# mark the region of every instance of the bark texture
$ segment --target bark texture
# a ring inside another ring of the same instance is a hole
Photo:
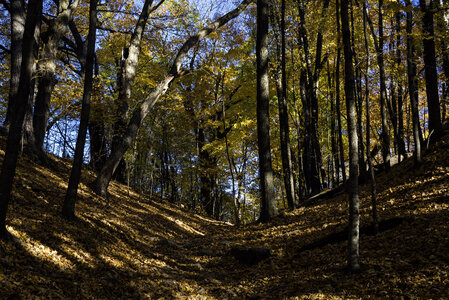
[[[417,67],[415,56],[415,50],[414,41],[412,35],[413,20],[412,9],[412,5],[410,0],[406,0],[407,9],[406,22],[407,40],[406,38],[407,56],[407,69],[408,85],[411,109],[412,116],[413,132],[414,142],[415,146],[414,157],[415,167],[418,167],[421,163],[421,145],[423,140],[420,127],[418,104],[418,90]]]
[[[25,113],[25,111],[29,97],[34,66],[34,55],[33,50],[36,44],[35,36],[36,28],[40,26],[40,20],[42,13],[42,0],[29,0],[28,5],[23,37],[22,52],[22,60],[18,90],[13,100],[13,109],[11,115],[11,122],[6,145],[5,154],[0,175],[0,238],[7,239],[9,235],[6,229],[6,216],[18,158],[20,141]]]
[[[348,267],[351,272],[355,272],[360,269],[359,252],[359,206],[358,183],[358,141],[356,125],[355,99],[354,94],[354,85],[353,56],[351,47],[349,23],[348,12],[348,0],[342,0],[341,5],[341,12],[342,30],[345,64],[345,89],[347,110],[349,149],[349,178],[347,188],[349,199],[349,228],[348,251]]]
[[[428,108],[429,120],[430,141],[433,142],[437,141],[441,136],[443,131],[442,127],[438,89],[438,79],[436,65],[435,36],[434,31],[434,19],[435,1],[424,0],[420,0],[421,9],[424,13],[422,18],[424,39],[423,42],[424,50],[423,54],[424,58],[426,90]]]
[[[47,126],[49,116],[50,102],[52,92],[56,83],[56,75],[55,77],[57,55],[59,43],[62,38],[68,31],[68,24],[72,17],[74,10],[78,7],[79,0],[72,1],[66,0],[60,0],[58,7],[58,13],[55,19],[51,20],[47,31],[42,36],[43,44],[37,69],[38,71],[38,91],[36,97],[34,108],[33,122],[34,148],[41,156],[44,152],[43,147]]]
[[[277,213],[276,208],[274,194],[273,172],[272,167],[270,143],[269,108],[269,89],[268,64],[268,0],[257,0],[257,27],[256,50],[257,80],[257,121],[259,161],[259,168],[261,205],[260,218],[260,222],[268,222]]]
[[[91,0],[89,10],[89,30],[87,40],[87,53],[85,69],[81,116],[76,145],[75,153],[67,190],[62,210],[62,216],[69,220],[75,220],[75,207],[76,203],[78,186],[80,181],[84,155],[84,150],[90,111],[90,100],[92,92],[93,80],[93,68],[95,52],[97,13],[97,0]]]
[[[10,44],[11,56],[10,83],[9,94],[6,116],[3,126],[6,132],[8,132],[11,120],[11,116],[13,107],[13,102],[18,91],[19,86],[22,56],[22,49],[23,35],[25,27],[25,11],[24,2],[21,0],[11,0],[10,3],[9,9],[11,21],[11,46]]]

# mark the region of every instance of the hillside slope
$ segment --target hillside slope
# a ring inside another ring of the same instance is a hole
[[[346,241],[339,240],[347,221],[347,203],[345,195],[317,201],[314,206],[300,208],[290,213],[283,213],[270,224],[235,227],[185,212],[175,206],[139,195],[114,182],[110,188],[110,195],[107,199],[98,197],[82,184],[77,209],[80,221],[68,224],[59,217],[60,206],[63,200],[69,171],[69,163],[55,159],[51,168],[42,167],[22,158],[18,169],[8,219],[8,230],[16,237],[16,241],[8,244],[0,241],[0,298],[19,299],[41,298],[84,299],[127,299],[182,298],[203,299],[286,298],[290,297],[319,298],[361,298],[370,297],[449,298],[449,138],[447,134],[443,140],[429,149],[419,170],[414,170],[412,158],[377,177],[378,188],[379,216],[385,226],[384,231],[376,235],[362,234],[361,239],[362,273],[353,275],[347,274],[344,269],[346,262]],[[228,253],[233,245],[272,247],[273,256],[254,266],[243,266]],[[361,187],[361,213],[362,227],[371,224],[369,184]],[[92,176],[85,171],[83,183],[90,182]]]

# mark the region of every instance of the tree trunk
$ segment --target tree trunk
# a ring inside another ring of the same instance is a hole
[[[40,20],[42,13],[42,0],[30,0],[28,3],[27,12],[23,37],[22,52],[22,60],[19,84],[17,92],[12,100],[13,105],[13,109],[11,113],[10,127],[6,144],[5,154],[0,175],[0,238],[6,240],[9,236],[6,227],[6,216],[16,168],[23,122],[31,85],[33,73],[34,59],[33,51],[36,43],[35,36],[36,28],[40,27]]]
[[[231,174],[232,194],[233,205],[234,211],[234,216],[235,224],[236,226],[240,226],[241,222],[240,221],[240,207],[239,202],[240,198],[236,197],[235,180],[234,170],[231,157],[230,154],[229,145],[227,135],[225,135],[225,143],[226,155],[228,162],[229,169]],[[226,126],[226,119],[224,97],[223,95],[222,112],[222,117],[223,127],[225,130]],[[222,93],[223,91],[223,85],[222,86]],[[222,84],[223,84],[224,78],[223,79]],[[239,195],[237,196],[240,196],[240,192]]]
[[[449,103],[449,45],[446,38],[441,39],[442,55],[442,62],[443,60],[442,66],[445,77],[443,97],[443,101],[441,101],[442,111],[442,121],[446,120],[447,106]],[[449,4],[448,0],[440,0],[440,5],[443,9],[445,8],[444,12],[442,17],[443,19],[439,25],[445,37],[449,36],[449,17],[448,4]]]
[[[307,94],[308,89],[307,86],[307,76],[306,71],[302,68],[300,75],[300,82],[301,100],[303,105],[304,125],[304,133],[302,157],[304,175],[305,189],[305,195],[309,196],[314,193],[314,186],[317,187],[315,193],[319,191],[320,182],[318,173],[313,174],[313,166],[315,165],[312,161],[312,149],[311,140],[312,140],[310,127],[311,121],[311,106],[309,102],[310,98]]]
[[[215,167],[213,160],[208,151],[203,148],[206,142],[203,128],[198,128],[197,132],[197,140],[199,152],[198,160],[200,171],[200,201],[209,217],[213,217],[214,207],[213,195],[214,185],[215,180],[213,175]]]
[[[91,185],[94,192],[101,195],[106,195],[107,188],[114,172],[124,154],[136,137],[140,126],[147,113],[151,109],[161,96],[165,94],[175,78],[184,75],[186,72],[181,69],[182,62],[191,48],[195,46],[198,42],[214,31],[221,27],[229,21],[237,17],[253,0],[244,0],[233,10],[209,24],[197,33],[189,38],[180,48],[168,73],[148,95],[140,103],[134,110],[123,135],[119,142],[111,153],[102,169],[95,180]]]
[[[34,132],[32,119],[33,119],[33,108],[34,93],[36,80],[36,76],[33,76],[30,86],[29,95],[25,111],[25,115],[22,129],[21,146],[21,150],[32,159],[36,159],[34,145]],[[39,57],[39,44],[41,36],[40,25],[35,27],[34,38],[36,42],[33,48],[33,52],[34,60],[32,73],[37,75],[36,68]]]
[[[259,161],[259,171],[261,195],[260,222],[268,222],[277,212],[274,191],[273,174],[271,157],[270,138],[269,95],[268,60],[268,0],[257,0],[257,36],[256,41],[257,73],[257,122]]]
[[[322,32],[329,3],[329,0],[324,0],[316,42],[316,57],[313,65],[311,55],[309,48],[308,34],[305,25],[305,5],[304,1],[298,1],[298,10],[300,19],[299,28],[299,33],[304,51],[306,66],[305,86],[306,90],[305,102],[303,104],[305,119],[305,142],[304,155],[310,159],[305,160],[305,169],[310,175],[306,175],[308,194],[318,194],[322,189],[323,172],[321,151],[319,143],[318,128],[318,98],[317,94],[318,90],[318,82],[321,70],[323,66],[322,55],[323,36]]]
[[[377,37],[374,28],[372,21],[369,16],[365,5],[363,12],[368,22],[371,32],[373,38],[374,44],[376,51],[376,55],[379,68],[380,78],[380,92],[381,124],[381,135],[380,133],[382,155],[385,168],[389,170],[390,164],[390,139],[387,127],[387,122],[386,105],[387,95],[385,75],[384,61],[383,50],[384,45],[383,26],[383,0],[379,0],[379,7],[378,11],[379,21],[378,31],[379,37]]]
[[[276,34],[276,51],[278,63],[276,78],[276,87],[278,99],[280,130],[280,138],[281,154],[283,174],[284,184],[286,192],[287,203],[290,210],[294,210],[296,201],[295,197],[294,180],[290,145],[289,130],[289,122],[287,100],[287,90],[286,67],[285,22],[285,0],[282,0],[281,5],[281,15],[280,20],[277,25],[279,26],[281,39],[280,44]]]
[[[33,125],[34,145],[33,149],[36,150],[38,155],[44,154],[43,145],[48,121],[51,95],[56,82],[55,71],[56,73],[56,62],[59,43],[61,39],[68,31],[68,24],[72,17],[73,12],[78,5],[79,0],[72,1],[66,0],[62,0],[58,2],[58,13],[55,19],[51,21],[48,30],[43,35],[43,39],[44,43],[41,51],[39,63],[37,68],[39,76],[38,83],[38,90],[34,107]]]
[[[345,88],[347,111],[349,147],[349,168],[350,170],[347,190],[349,195],[349,214],[348,267],[351,272],[355,272],[360,269],[359,254],[359,206],[358,183],[358,142],[356,124],[356,118],[354,92],[354,76],[351,47],[348,11],[348,0],[342,0],[341,5],[341,10],[342,32],[344,49],[345,65]]]
[[[11,121],[12,110],[14,105],[12,103],[15,98],[18,91],[20,78],[22,55],[22,48],[25,19],[25,11],[24,2],[20,0],[10,0],[11,34],[11,42],[10,49],[11,51],[10,82],[8,103],[5,121],[2,125],[6,132],[8,132]]]
[[[231,174],[232,194],[233,205],[234,211],[234,218],[236,227],[241,225],[240,212],[240,191],[236,197],[235,181],[236,183],[234,171],[233,160],[230,155],[229,143],[228,142],[227,133],[224,137],[225,139],[225,143],[226,155],[228,162],[229,169]],[[225,75],[223,74],[220,80],[221,86],[222,108],[222,113],[223,131],[226,131],[227,126],[226,123],[226,109],[224,93],[224,87]],[[239,188],[239,186],[236,187]]]
[[[421,163],[421,144],[423,139],[421,133],[419,117],[418,96],[418,90],[417,67],[415,56],[415,49],[414,42],[412,34],[413,18],[412,11],[412,5],[410,0],[406,0],[407,11],[406,20],[406,24],[407,38],[406,42],[407,50],[407,65],[408,85],[412,118],[413,129],[414,145],[415,143],[414,159],[415,167],[418,167]]]
[[[397,103],[397,120],[398,124],[397,133],[397,144],[399,157],[399,161],[401,160],[401,156],[405,159],[406,152],[404,138],[404,128],[403,113],[404,115],[403,106],[403,93],[402,80],[398,80]],[[396,56],[397,58],[396,60],[398,71],[402,63],[401,42],[402,38],[401,37],[401,13],[397,11],[396,16],[396,30],[397,34],[396,49]],[[397,73],[400,74],[400,72]]]
[[[22,127],[21,148],[24,153],[32,159],[36,158],[34,154],[34,133],[32,119],[33,118],[32,114],[32,110],[34,95],[35,80],[34,77],[31,81],[29,95],[25,112],[25,115]],[[34,62],[33,70],[33,74],[36,74],[36,65]],[[37,60],[37,57],[35,53],[35,60]],[[36,53],[37,48],[35,46],[35,51]]]
[[[381,116],[382,128],[381,133],[382,149],[382,153],[384,165],[387,170],[390,166],[390,140],[388,131],[387,118],[386,107],[387,95],[385,75],[383,48],[384,44],[383,25],[383,0],[379,0],[379,25],[378,29],[379,33],[379,44],[377,50],[376,48],[378,61],[380,76],[380,98]]]
[[[298,204],[304,196],[305,186],[304,171],[303,156],[301,150],[303,149],[302,144],[302,128],[301,123],[300,111],[298,107],[298,103],[295,91],[296,87],[295,86],[295,73],[293,73],[293,100],[295,111],[296,118],[294,118],[295,127],[296,131],[297,152],[297,156],[292,156],[293,158],[297,158],[297,183],[298,181],[296,193],[298,200]],[[292,66],[295,66],[293,51],[293,46],[292,48],[292,56],[291,54],[292,62]],[[300,92],[300,96],[302,99],[302,92]]]
[[[280,111],[281,120],[280,120],[282,144],[284,149],[283,154],[284,175],[284,182],[286,187],[287,199],[289,209],[293,210],[296,204],[295,193],[295,188],[293,172],[291,148],[290,143],[290,137],[288,117],[287,92],[287,83],[286,60],[286,56],[285,11],[285,0],[282,0],[281,7],[281,53],[282,93],[282,102],[278,104],[283,107]]]
[[[330,123],[331,155],[330,153],[332,163],[331,165],[332,169],[331,172],[332,172],[331,176],[332,180],[332,187],[336,187],[339,183],[339,174],[338,176],[340,166],[339,165],[338,151],[337,144],[336,120],[335,115],[335,102],[333,88],[334,90],[333,83],[333,73],[331,73],[330,64],[328,60],[328,83],[329,87],[330,107],[330,111],[331,117]]]
[[[426,0],[420,0],[421,9],[424,14],[422,18],[424,39],[423,41],[424,51],[423,51],[425,70],[426,91],[429,117],[429,138],[431,142],[437,141],[441,136],[443,131],[442,128],[439,99],[438,90],[438,80],[436,66],[436,61],[434,25],[434,13],[435,7],[432,3],[432,1]]]
[[[351,42],[353,54],[353,58],[355,67],[355,82],[354,93],[356,104],[357,128],[357,132],[359,143],[358,142],[359,164],[359,172],[361,177],[364,177],[366,174],[366,167],[364,155],[363,132],[363,107],[361,79],[361,72],[360,65],[358,59],[357,53],[355,51],[355,36],[353,7],[351,5],[350,9],[351,23],[351,28],[352,32],[351,37]]]
[[[370,65],[370,56],[368,39],[367,32],[367,23],[366,16],[364,13],[363,18],[364,38],[365,44],[365,48],[367,60],[366,66],[365,77],[365,90],[366,112],[366,152],[371,188],[372,215],[373,221],[373,231],[377,234],[379,225],[378,226],[377,207],[377,196],[375,174],[373,166],[372,159],[370,152],[371,137],[370,134],[370,109],[369,86],[369,77],[368,77]],[[363,5],[363,9],[366,10],[366,3],[364,0]]]
[[[339,1],[336,1],[336,12],[337,10],[336,16],[338,37],[337,46],[338,44],[336,63],[336,73],[335,71],[336,77],[335,82],[336,82],[335,86],[336,94],[336,104],[337,124],[338,142],[339,146],[340,160],[340,164],[342,175],[343,183],[346,184],[346,172],[344,154],[344,148],[342,134],[341,110],[340,105],[340,71],[341,55],[341,51],[340,22]],[[339,176],[337,173],[337,177]]]
[[[94,171],[99,172],[103,166],[106,160],[107,156],[107,148],[105,134],[105,128],[104,123],[98,116],[94,116],[95,112],[93,108],[92,115],[89,121],[89,125],[88,127],[89,131],[90,143],[90,164]]]
[[[117,108],[116,111],[116,119],[114,125],[114,130],[112,142],[112,152],[120,143],[125,131],[128,119],[130,99],[133,85],[139,60],[139,56],[141,49],[141,43],[147,21],[150,14],[154,9],[152,6],[152,0],[146,0],[130,40],[128,47],[122,48],[122,56],[120,62],[120,68],[118,76],[118,82],[117,86],[118,92],[118,97],[116,101]]]
[[[83,163],[85,142],[89,120],[90,108],[90,101],[93,83],[93,68],[95,52],[97,13],[97,0],[90,0],[89,17],[89,30],[87,40],[87,53],[84,78],[84,88],[83,92],[81,116],[78,133],[74,158],[73,164],[69,180],[67,191],[62,209],[62,216],[68,220],[72,220],[76,219],[75,214],[75,207],[78,187],[81,177],[81,171]]]

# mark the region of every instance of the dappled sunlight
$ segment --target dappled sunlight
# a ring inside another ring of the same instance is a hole
[[[61,247],[62,250],[71,257],[72,257],[77,260],[78,263],[83,264],[91,268],[95,266],[95,260],[90,253],[87,252],[82,249],[75,244],[73,248],[73,245],[72,247],[66,244],[62,244]]]
[[[196,230],[190,226],[186,224],[180,220],[179,219],[175,219],[169,216],[164,216],[166,219],[174,223],[179,226],[182,230],[184,230],[189,233],[191,233],[197,235],[204,236],[204,233],[201,232]]]
[[[378,205],[380,221],[398,217],[404,220],[393,229],[386,230],[374,236],[362,233],[360,248],[364,270],[360,275],[350,275],[345,272],[347,243],[345,238],[313,247],[309,246],[333,234],[342,232],[347,224],[347,196],[342,194],[290,212],[284,211],[269,224],[251,224],[239,228],[182,211],[177,207],[166,202],[157,202],[133,192],[127,197],[127,187],[114,182],[109,195],[105,198],[94,195],[85,184],[94,178],[91,172],[84,173],[77,206],[79,221],[67,222],[58,217],[65,189],[60,173],[69,172],[65,162],[55,162],[58,175],[51,177],[52,171],[43,167],[36,168],[29,160],[19,166],[19,180],[13,191],[14,199],[8,228],[20,243],[8,245],[0,241],[0,276],[6,296],[20,288],[20,296],[38,295],[56,298],[72,298],[76,296],[110,299],[122,294],[124,298],[174,298],[235,299],[253,296],[276,295],[282,298],[294,297],[314,299],[362,298],[367,295],[374,297],[413,295],[420,297],[440,294],[447,286],[449,237],[448,233],[449,213],[448,191],[449,170],[447,153],[441,151],[430,154],[420,170],[412,171],[409,161],[394,167],[389,173],[378,176]],[[271,248],[273,256],[250,268],[242,265],[228,253],[234,245]],[[361,227],[368,227],[371,223],[370,184],[361,186]],[[14,257],[5,255],[5,249],[15,253]],[[32,182],[32,176],[40,179]]]
[[[49,262],[60,268],[62,270],[66,271],[70,271],[74,270],[74,266],[72,262],[63,256],[55,250],[30,237],[26,232],[16,229],[12,226],[7,226],[8,231],[17,238],[22,247],[32,255],[40,260],[44,262]]]
[[[104,262],[105,262],[111,266],[115,268],[121,268],[124,266],[124,262],[123,261],[118,259],[118,258],[113,257],[101,254],[100,257],[100,258],[104,260]]]

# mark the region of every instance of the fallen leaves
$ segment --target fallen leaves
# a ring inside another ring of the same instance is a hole
[[[18,241],[11,243],[0,242],[0,298],[14,297],[25,298],[94,298],[98,299],[133,298],[152,299],[156,298],[233,299],[249,297],[325,299],[350,298],[449,298],[449,190],[449,147],[431,150],[420,170],[412,170],[412,161],[408,160],[377,178],[380,220],[403,218],[404,222],[375,236],[361,235],[362,273],[353,275],[345,273],[346,259],[346,242],[337,241],[298,253],[299,249],[327,236],[344,230],[347,220],[347,200],[344,194],[320,202],[316,206],[304,207],[274,219],[271,224],[256,224],[235,228],[227,224],[191,214],[169,204],[153,201],[132,191],[129,195],[126,187],[115,183],[111,186],[109,199],[94,196],[86,187],[80,194],[78,209],[80,221],[76,223],[67,223],[58,216],[69,171],[69,164],[55,160],[53,170],[35,165],[24,157],[20,163],[13,201],[8,220],[8,228]],[[268,247],[272,249],[272,256],[250,267],[242,265],[229,254],[231,248],[240,245],[246,247]],[[362,227],[371,223],[371,205],[369,186],[361,186],[361,215]],[[87,182],[91,179],[87,171],[82,178]],[[449,144],[447,136],[443,144]]]

